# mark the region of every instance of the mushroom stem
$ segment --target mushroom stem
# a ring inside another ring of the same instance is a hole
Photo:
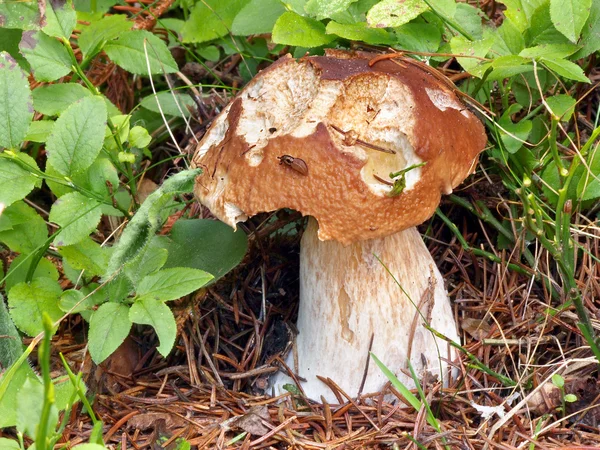
[[[311,217],[301,243],[300,274],[300,304],[296,344],[299,367],[295,368],[291,352],[287,363],[298,375],[307,380],[301,384],[308,398],[319,400],[323,396],[327,401],[336,402],[335,396],[317,376],[332,378],[348,395],[355,396],[359,393],[369,355],[369,345],[373,335],[371,351],[410,388],[415,385],[408,373],[408,358],[421,379],[425,371],[447,378],[446,360],[453,358],[454,352],[447,343],[434,337],[422,324],[426,321],[435,329],[452,340],[459,342],[455,322],[442,277],[415,227],[387,237],[359,242],[346,246],[334,241],[319,241],[317,221]],[[378,392],[388,380],[373,362],[370,360],[362,393]],[[278,388],[290,380],[281,373],[274,382]]]

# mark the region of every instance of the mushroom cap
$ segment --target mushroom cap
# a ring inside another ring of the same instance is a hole
[[[477,158],[487,141],[483,125],[460,101],[450,85],[419,65],[392,60],[382,60],[368,66],[374,54],[333,50],[324,55],[295,59],[285,56],[257,75],[218,116],[197,147],[193,165],[204,169],[196,181],[195,195],[217,217],[232,226],[258,213],[287,208],[315,217],[319,224],[319,239],[334,239],[344,244],[386,236],[421,223],[432,215],[439,203],[442,193],[448,194],[473,171]],[[405,173],[405,186],[399,195],[389,195],[393,185],[389,173],[425,163]]]

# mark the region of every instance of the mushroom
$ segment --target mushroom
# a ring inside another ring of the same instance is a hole
[[[481,122],[461,103],[450,83],[416,64],[376,59],[370,53],[333,50],[324,55],[299,58],[283,57],[255,77],[219,115],[197,147],[193,162],[204,170],[195,183],[195,195],[218,218],[233,227],[255,214],[289,207],[311,217],[302,237],[300,255],[300,301],[295,348],[297,359],[288,354],[288,364],[295,372],[307,397],[335,401],[335,396],[317,376],[330,378],[349,395],[378,391],[388,379],[373,363],[367,368],[369,349],[408,386],[415,385],[406,370],[408,360],[421,377],[426,371],[444,377],[454,350],[423,326],[424,322],[452,340],[459,341],[455,321],[441,275],[415,226],[431,217],[443,194],[448,194],[472,172],[487,139]],[[282,372],[274,378],[277,389],[289,379]]]

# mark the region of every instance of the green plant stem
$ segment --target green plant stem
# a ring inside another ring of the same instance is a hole
[[[55,402],[54,386],[50,376],[50,338],[52,334],[53,325],[50,318],[45,313],[42,318],[44,329],[44,336],[38,351],[39,358],[39,362],[41,366],[44,389],[44,399],[41,416],[36,435],[36,449],[41,450],[48,450],[48,428],[51,409]]]
[[[96,416],[81,386],[81,379],[80,374],[77,376],[74,374],[67,362],[62,353],[58,353],[69,378],[71,382],[76,390],[76,392],[87,411],[94,425],[101,422]]]
[[[437,208],[436,213],[453,232],[464,250],[479,256],[485,257],[491,261],[498,263],[504,263],[504,260],[492,253],[481,249],[471,247],[462,235],[457,226],[443,213]],[[521,266],[513,263],[507,263],[507,267],[512,270],[525,275],[531,276],[532,272]]]
[[[454,203],[466,209],[483,221],[494,227],[497,231],[509,240],[512,244],[516,244],[515,238],[495,217],[484,203],[479,200],[475,201],[475,205],[465,199],[454,194],[447,197]],[[532,253],[527,248],[523,248],[523,256],[531,267],[535,267],[535,259]]]

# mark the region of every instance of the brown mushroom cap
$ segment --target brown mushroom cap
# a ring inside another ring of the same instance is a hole
[[[373,54],[331,51],[325,56],[315,56],[298,59],[283,58],[256,76],[220,114],[197,147],[194,165],[205,169],[196,181],[195,195],[220,219],[232,226],[258,213],[287,207],[315,217],[319,223],[319,237],[324,240],[333,239],[345,244],[360,240],[382,237],[419,224],[431,216],[438,204],[442,193],[449,194],[473,169],[478,155],[487,143],[484,127],[447,85],[419,66],[384,59],[369,67]],[[426,164],[406,172],[406,186],[400,195],[390,196],[390,173],[421,162]]]

